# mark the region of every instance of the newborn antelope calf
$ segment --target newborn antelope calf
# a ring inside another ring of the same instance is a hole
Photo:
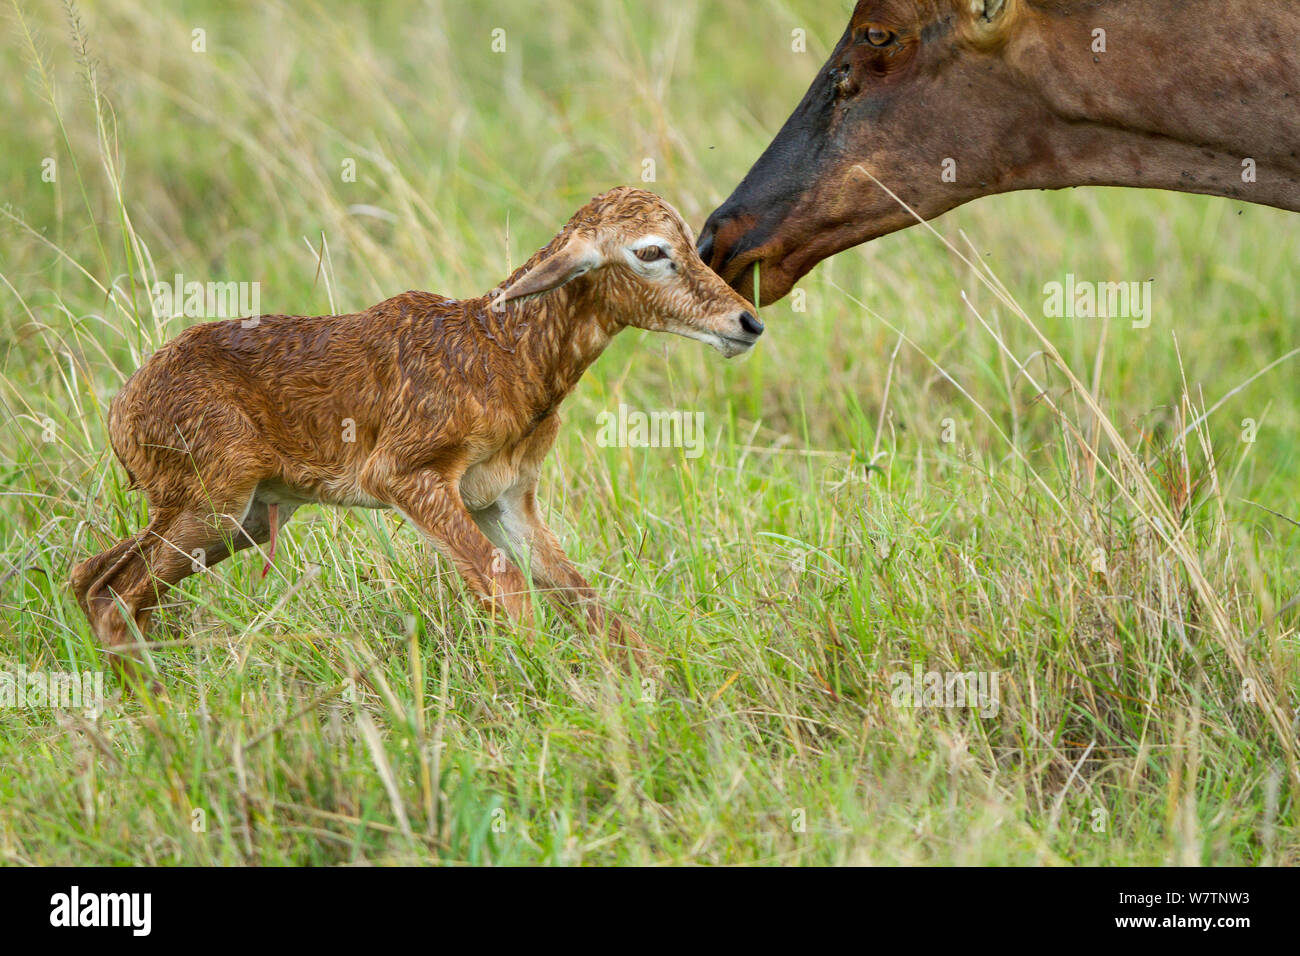
[[[485,605],[520,620],[529,614],[528,588],[520,567],[567,608],[581,607],[593,632],[606,635],[612,645],[639,650],[641,641],[618,618],[605,613],[539,513],[536,494],[540,466],[559,429],[558,407],[617,332],[628,326],[695,337],[730,357],[749,350],[764,329],[748,304],[698,258],[689,228],[667,203],[643,190],[620,187],[595,198],[575,214],[559,235],[488,296],[461,301],[413,290],[355,314],[317,317],[275,316],[204,323],[188,328],[147,360],[112,401],[108,418],[111,445],[131,480],[149,498],[148,526],[72,570],[72,587],[96,634],[119,665],[129,665],[134,623],[141,635],[166,588],[248,546],[268,544],[273,558],[277,531],[300,505],[312,503],[397,509],[427,535]]]

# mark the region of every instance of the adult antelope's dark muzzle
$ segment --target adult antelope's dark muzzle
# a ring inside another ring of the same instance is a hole
[[[699,235],[697,246],[701,258],[739,293],[759,305],[778,299],[787,293],[798,276],[787,274],[785,255],[788,231],[805,185],[785,172],[802,164],[791,162],[781,137],[772,145],[784,147],[774,151],[770,147],[729,198],[711,214]]]

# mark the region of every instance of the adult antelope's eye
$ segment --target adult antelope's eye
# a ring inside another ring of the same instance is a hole
[[[895,39],[895,34],[885,29],[878,27],[870,27],[867,32],[866,37],[869,44],[876,47],[883,47],[888,45]]]
[[[667,258],[667,253],[659,246],[651,245],[635,250],[634,255],[643,262],[653,262]]]

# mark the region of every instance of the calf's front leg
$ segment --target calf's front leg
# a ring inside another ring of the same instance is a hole
[[[506,559],[476,525],[462,501],[457,486],[432,470],[388,478],[380,497],[404,515],[431,539],[435,546],[456,568],[470,589],[490,612],[502,612],[516,622],[530,619],[531,606],[527,583],[519,569]]]
[[[498,547],[512,554],[517,561],[528,566],[536,583],[564,610],[581,609],[593,634],[606,636],[613,651],[620,657],[634,656],[639,664],[645,665],[645,644],[638,634],[620,617],[602,607],[595,591],[565,553],[556,536],[542,519],[537,503],[535,482],[529,482],[509,490],[490,508],[472,515],[483,533]]]

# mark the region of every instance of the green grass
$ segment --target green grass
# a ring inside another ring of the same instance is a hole
[[[1294,358],[1252,378],[1296,347],[1300,218],[1259,207],[1174,194],[1089,190],[985,199],[942,218],[936,235],[919,227],[835,257],[805,279],[806,313],[788,299],[763,309],[769,332],[750,358],[729,364],[697,344],[629,331],[613,345],[572,397],[543,484],[550,521],[581,568],[650,641],[662,672],[654,679],[609,672],[581,632],[548,615],[534,644],[471,608],[454,573],[395,515],[306,508],[289,527],[270,577],[250,552],[187,580],[151,635],[166,700],[115,694],[98,717],[40,707],[0,714],[0,859],[10,863],[463,863],[1294,864],[1299,861],[1293,716],[1297,701],[1296,617],[1300,399]],[[128,373],[186,322],[154,318],[147,291],[154,278],[259,282],[263,311],[311,314],[358,309],[410,287],[462,296],[485,291],[550,237],[580,203],[656,163],[655,188],[698,226],[761,152],[837,38],[848,7],[814,0],[710,0],[697,4],[593,0],[541,7],[504,0],[371,5],[98,2],[74,23],[55,5],[20,2],[4,16],[0,97],[0,404],[0,671],[100,669],[96,647],[66,585],[70,565],[143,523],[145,507],[106,448],[104,409]],[[1069,273],[1088,279],[1156,280],[1152,324],[1043,318],[1042,286]],[[600,447],[596,415],[619,405],[704,413],[706,453]],[[966,708],[894,706],[893,678],[921,670],[998,672],[1001,706],[987,719]],[[1007,291],[997,295],[953,250],[971,251]],[[789,51],[793,28],[808,30],[809,54]],[[1182,446],[1178,433],[1228,395]],[[191,52],[192,29],[206,29],[206,53]],[[507,52],[490,52],[496,27],[506,30]]]

